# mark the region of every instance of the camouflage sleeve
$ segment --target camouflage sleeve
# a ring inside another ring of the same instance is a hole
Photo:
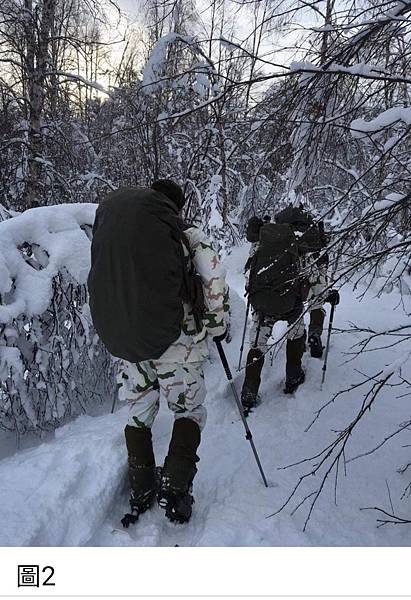
[[[245,289],[248,290],[249,284],[250,272],[253,261],[253,259],[259,247],[259,242],[255,242],[257,243],[252,243],[250,248],[249,255],[244,267],[245,283]]]
[[[204,323],[210,335],[215,336],[221,335],[227,330],[229,319],[229,289],[225,281],[225,273],[218,256],[210,241],[202,231],[196,228],[190,228],[185,232],[189,239],[194,265],[197,272],[200,276],[203,284],[204,293],[207,309],[205,314]]]

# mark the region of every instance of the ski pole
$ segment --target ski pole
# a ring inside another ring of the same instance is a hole
[[[250,300],[248,296],[248,298],[246,312],[244,327],[243,332],[241,345],[240,350],[240,354],[239,358],[238,369],[236,370],[240,371],[241,370],[241,366],[242,358],[244,347],[245,338],[247,326],[250,307]]]
[[[335,310],[335,303],[333,303],[331,309],[328,330],[326,347],[324,361],[322,369],[322,374],[321,389],[323,385],[325,380],[325,379],[327,367],[329,348],[330,344],[330,340],[333,322]]]
[[[244,413],[243,408],[236,389],[233,380],[231,372],[221,341],[215,341],[220,357],[221,361],[232,390],[246,433],[246,439],[250,442],[256,461],[264,483],[265,487],[269,487],[256,449],[253,440],[252,434],[250,430],[246,419]]]
[[[118,395],[118,392],[121,386],[118,384],[117,384],[115,393],[113,399],[112,407],[111,410],[111,414],[113,414],[115,409],[116,404]]]

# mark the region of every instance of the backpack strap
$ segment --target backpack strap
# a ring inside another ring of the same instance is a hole
[[[192,262],[193,256],[190,244],[187,236],[184,230],[183,230],[181,234],[181,241],[184,247],[185,247]]]
[[[188,260],[184,260],[184,281],[185,287],[183,300],[190,304],[190,305],[198,334],[203,330],[203,320],[206,308],[202,281],[200,276],[197,272],[194,265],[193,254],[188,237],[183,230],[181,236],[181,241],[188,253]]]

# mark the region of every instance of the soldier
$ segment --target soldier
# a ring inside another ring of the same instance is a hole
[[[247,288],[253,308],[252,325],[250,333],[250,342],[252,346],[247,357],[245,378],[242,390],[242,403],[247,413],[258,403],[258,393],[267,345],[274,325],[279,320],[284,320],[288,323],[286,351],[286,379],[284,393],[292,393],[305,381],[305,375],[302,365],[302,358],[305,350],[306,332],[303,319],[304,303],[307,299],[310,309],[310,320],[308,334],[308,341],[312,357],[321,358],[323,353],[321,337],[325,317],[324,302],[339,304],[339,291],[333,290],[326,292],[328,286],[327,273],[328,259],[326,254],[319,255],[326,244],[326,238],[323,231],[303,209],[289,206],[275,216],[276,225],[290,227],[294,235],[287,247],[285,232],[282,246],[278,244],[282,234],[279,229],[276,243],[270,250],[269,231],[275,236],[275,228],[264,219],[266,225],[255,217],[251,224],[255,233],[250,240],[248,234],[250,225],[247,230],[247,239],[253,243],[246,266]],[[273,260],[274,264],[269,264],[277,252],[279,256],[291,255],[294,248],[294,271],[289,276],[290,285],[281,285],[281,258]],[[257,279],[266,276],[266,281],[257,284],[257,293],[261,295],[262,291],[258,292],[258,287],[266,289],[267,299],[265,311],[260,311],[255,308],[256,303],[253,299],[253,269],[257,274]],[[261,247],[261,240],[265,240],[265,247]]]
[[[183,232],[187,243],[183,245],[184,254],[201,278],[207,309],[203,316],[200,331],[197,330],[192,308],[188,303],[184,303],[184,318],[180,336],[159,359],[136,364],[125,364],[119,373],[120,397],[130,404],[130,417],[125,433],[129,457],[129,467],[133,505],[140,509],[151,504],[156,493],[153,471],[155,463],[151,439],[151,428],[159,408],[160,391],[163,395],[175,418],[169,450],[162,471],[158,502],[164,508],[169,519],[184,522],[189,520],[192,510],[191,486],[197,470],[196,464],[199,459],[196,453],[206,418],[206,409],[203,404],[206,394],[204,382],[203,364],[209,354],[207,340],[208,336],[223,338],[227,328],[228,302],[228,291],[218,257],[204,233],[196,227],[189,227]],[[185,199],[180,187],[167,180],[153,182],[152,188],[170,198],[181,212]]]
[[[151,189],[138,189],[145,202],[145,210],[160,215],[161,224],[167,218],[170,210],[170,223],[181,226],[183,233],[173,230],[174,237],[181,235],[180,252],[185,264],[184,275],[190,294],[183,296],[182,321],[174,313],[179,308],[178,301],[170,316],[177,318],[180,334],[160,355],[140,361],[122,360],[118,374],[119,397],[130,405],[130,415],[125,431],[131,492],[130,504],[135,518],[150,507],[156,498],[170,520],[182,523],[189,520],[192,512],[192,483],[197,470],[197,452],[206,418],[203,364],[209,355],[208,344],[209,336],[223,340],[227,328],[229,311],[228,290],[218,256],[204,233],[196,227],[184,225],[179,216],[185,201],[182,189],[171,180],[158,180],[153,183]],[[164,396],[169,408],[174,414],[174,424],[169,448],[162,471],[160,483],[156,482],[156,471],[151,429],[159,408],[160,395]],[[170,257],[154,246],[148,252],[142,245],[135,264],[144,270],[137,282],[141,290],[147,289],[144,309],[150,310],[156,299],[150,295],[160,288],[159,303],[168,290],[161,287],[171,271],[177,271],[179,266],[168,268],[157,279],[150,269],[150,256],[157,253],[159,269]],[[148,331],[147,343],[156,343],[157,322],[153,322],[151,337]],[[147,245],[154,243],[148,231]],[[165,304],[158,317],[168,308]],[[129,522],[126,516],[123,525],[128,526]],[[141,321],[140,326],[144,330],[145,323]],[[145,228],[139,232],[144,236]],[[175,248],[170,246],[169,253]]]
[[[328,268],[328,255],[323,251],[327,244],[327,236],[324,231],[322,222],[316,224],[310,214],[301,206],[297,207],[289,206],[276,215],[276,223],[288,223],[292,228],[297,238],[302,272],[307,274],[309,285],[309,292],[307,300],[310,316],[308,332],[308,343],[312,358],[322,358],[323,352],[322,337],[325,315],[324,303],[328,303],[337,305],[339,301],[339,292],[333,289],[327,292],[329,284],[327,272]]]
[[[247,414],[258,402],[258,393],[265,354],[264,350],[271,335],[274,324],[278,321],[286,321],[288,325],[286,353],[286,379],[284,393],[293,393],[305,379],[305,374],[302,368],[302,357],[304,352],[306,335],[303,318],[304,283],[301,279],[297,243],[293,230],[288,224],[272,224],[267,220],[259,223],[259,241],[254,243],[246,268],[249,272],[246,286],[253,312],[253,323],[250,333],[250,341],[252,345],[247,357],[245,379],[243,384],[241,396],[243,406]]]

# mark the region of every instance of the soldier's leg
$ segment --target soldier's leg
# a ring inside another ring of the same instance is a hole
[[[310,318],[308,338],[308,342],[310,349],[311,356],[315,358],[322,358],[323,352],[323,346],[321,337],[323,332],[324,321],[326,313],[323,307],[319,306],[320,307],[314,308],[310,311]]]
[[[310,347],[311,356],[317,358],[321,358],[323,353],[323,348],[321,338],[323,331],[324,321],[326,313],[323,307],[323,295],[327,285],[327,279],[325,267],[318,270],[318,275],[311,287],[310,300],[310,320],[308,334],[308,343]]]
[[[312,309],[310,312],[309,335],[314,334],[321,336],[323,332],[323,329],[326,312],[322,305]]]
[[[241,396],[242,404],[247,411],[254,407],[258,400],[258,392],[261,381],[261,374],[264,363],[264,350],[266,349],[268,340],[270,338],[272,330],[274,324],[273,320],[267,317],[261,320],[260,316],[254,313],[252,319],[252,325],[250,329],[250,342],[252,346],[248,353],[246,363],[245,377],[242,389]]]
[[[155,467],[155,459],[153,450],[151,428],[159,408],[159,384],[155,368],[151,362],[146,361],[137,364],[123,363],[121,367],[117,378],[120,399],[127,401],[130,406],[130,415],[128,423],[125,428],[125,435],[128,454],[128,469],[131,492],[130,504],[132,509],[142,512],[151,506],[156,494]]]
[[[284,390],[287,393],[291,393],[305,380],[305,375],[302,366],[302,359],[305,349],[306,332],[302,315],[303,309],[301,304],[288,319],[289,330],[287,335],[286,358],[286,382]]]
[[[168,453],[164,463],[159,500],[160,506],[166,509],[166,516],[172,520],[184,522],[189,520],[192,510],[192,501],[191,490],[192,482],[197,471],[196,464],[198,460],[197,451],[201,438],[201,429],[205,426],[206,416],[206,410],[203,404],[205,399],[206,393],[202,363],[187,363],[183,365],[174,364],[158,366],[158,373],[161,389],[167,400],[169,408],[174,412],[175,419]]]

